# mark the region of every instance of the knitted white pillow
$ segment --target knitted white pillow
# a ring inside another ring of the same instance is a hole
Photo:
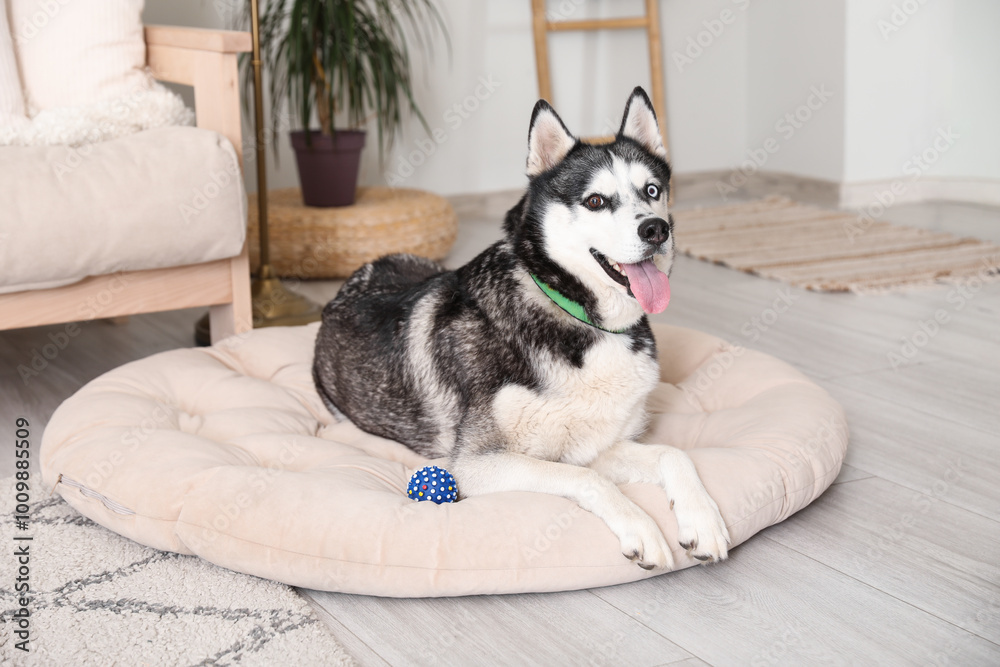
[[[18,71],[16,58],[8,22],[7,3],[3,3],[0,7],[0,127],[9,127],[14,124],[22,124],[27,122],[21,83]]]
[[[9,0],[12,17],[10,34],[13,38],[14,51],[9,59],[5,57],[0,43],[0,137],[0,145],[78,145],[108,140],[145,130],[172,125],[192,125],[194,113],[185,107],[181,98],[154,81],[145,67],[145,46],[141,14],[144,0]],[[22,85],[26,98],[20,101],[21,117],[26,111],[30,119],[4,118],[2,84],[5,64],[14,63],[14,52],[20,64],[21,80],[16,89],[19,96]]]
[[[144,0],[10,0],[12,19],[11,30],[18,58],[28,115],[33,116],[38,112],[49,108],[86,105],[122,97],[149,89],[153,81],[145,70],[145,46],[141,16]]]

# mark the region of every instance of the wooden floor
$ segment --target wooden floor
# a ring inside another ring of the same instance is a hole
[[[811,506],[732,551],[728,561],[616,587],[555,594],[407,600],[306,592],[340,642],[364,665],[663,665],[878,664],[999,665],[1000,651],[1000,282],[962,293],[950,286],[882,297],[812,293],[681,257],[672,274],[672,305],[659,321],[697,328],[787,360],[827,388],[846,408],[853,433],[847,463],[837,483]],[[88,323],[36,374],[23,379],[17,366],[30,367],[33,354],[49,342],[59,347],[63,326],[0,332],[0,423],[11,429],[16,416],[31,419],[35,441],[55,407],[88,380],[127,361],[191,343],[196,310],[134,317],[126,325]],[[894,207],[886,219],[1000,242],[1000,209],[943,203]],[[448,264],[462,264],[499,235],[499,210],[463,210],[460,237]],[[759,319],[780,292],[793,304],[770,326]],[[318,300],[329,299],[337,283],[309,283],[298,288]],[[3,438],[0,476],[12,473],[9,438]],[[948,317],[936,330],[929,323],[940,310]]]

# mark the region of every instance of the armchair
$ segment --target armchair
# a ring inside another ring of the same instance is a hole
[[[90,319],[81,304],[100,303],[99,318],[110,318],[142,313],[210,305],[212,342],[252,328],[248,252],[245,242],[242,251],[234,257],[173,267],[118,271],[112,274],[92,275],[72,284],[44,289],[28,289],[0,294],[0,330]],[[148,65],[155,79],[194,86],[197,127],[218,132],[230,141],[242,166],[242,147],[237,65],[237,54],[251,50],[250,33],[162,26],[146,26],[144,32]]]

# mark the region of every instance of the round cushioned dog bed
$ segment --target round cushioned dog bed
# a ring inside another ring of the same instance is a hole
[[[627,582],[663,573],[644,571],[621,555],[618,540],[602,521],[565,498],[519,491],[480,496],[445,505],[408,500],[405,491],[410,473],[429,462],[400,444],[364,433],[348,422],[336,422],[315,392],[310,370],[317,324],[302,327],[262,329],[207,348],[168,351],[118,368],[88,384],[56,410],[45,432],[40,456],[44,481],[84,515],[116,532],[154,548],[199,556],[230,569],[313,589],[402,597],[569,590]],[[652,421],[644,440],[688,449],[707,489],[719,505],[734,546],[806,506],[826,489],[838,474],[846,450],[847,428],[842,409],[828,394],[790,366],[769,356],[729,345],[710,335],[674,327],[656,327],[663,381],[651,398]],[[677,544],[675,521],[662,488],[638,483],[622,489],[658,522],[673,550],[677,569],[696,564]]]

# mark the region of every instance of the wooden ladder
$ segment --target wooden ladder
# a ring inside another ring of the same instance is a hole
[[[539,95],[553,104],[548,47],[548,33],[560,31],[585,31],[607,29],[629,29],[646,28],[650,62],[652,101],[665,147],[669,154],[663,74],[658,0],[645,0],[645,16],[600,19],[549,21],[546,16],[546,0],[532,0],[533,27]],[[613,140],[613,135],[586,140],[592,143],[606,143]]]

